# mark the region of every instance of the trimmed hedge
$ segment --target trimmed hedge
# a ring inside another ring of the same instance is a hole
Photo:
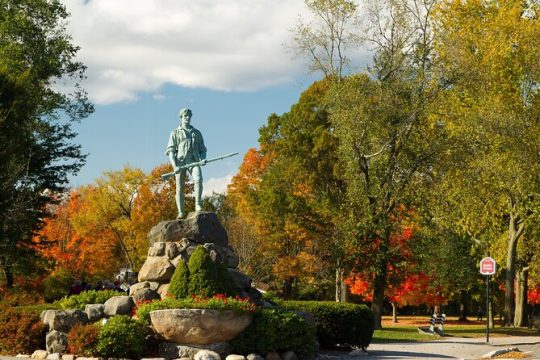
[[[247,355],[254,352],[264,356],[270,352],[282,352],[290,350],[294,351],[300,360],[309,359],[313,359],[317,350],[316,343],[315,328],[301,316],[294,313],[294,312],[281,309],[263,309],[254,314],[253,322],[238,336],[231,343],[234,352],[240,354]]]
[[[367,306],[358,304],[314,301],[286,301],[278,300],[277,303],[284,308],[299,311],[305,311],[311,313],[315,319],[318,340],[322,348],[333,348],[339,345],[343,345],[358,346],[362,348],[367,348],[371,342],[374,330],[374,317],[373,313]]]

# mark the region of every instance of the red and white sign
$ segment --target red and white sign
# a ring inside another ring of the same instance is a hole
[[[480,273],[483,275],[494,275],[496,272],[496,263],[494,259],[490,257],[484,257],[480,262]]]

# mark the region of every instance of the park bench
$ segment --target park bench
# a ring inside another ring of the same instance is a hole
[[[418,329],[419,333],[432,335],[437,334],[441,336],[444,336],[444,324],[446,317],[445,313],[440,315],[434,313],[431,317],[429,321],[430,324],[429,327],[418,327]]]

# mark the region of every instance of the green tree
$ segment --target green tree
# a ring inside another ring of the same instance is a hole
[[[0,0],[0,144],[0,238],[0,267],[8,286],[12,286],[14,272],[25,273],[34,267],[27,262],[32,260],[33,251],[28,246],[33,234],[41,225],[41,221],[47,214],[47,204],[56,200],[55,195],[65,189],[70,174],[75,174],[84,163],[85,155],[81,154],[80,146],[71,143],[76,134],[71,129],[72,123],[89,115],[93,109],[79,83],[84,75],[85,66],[74,59],[78,50],[65,30],[65,20],[69,16],[60,1],[30,0],[20,1]],[[58,91],[60,82],[74,85],[67,92]]]
[[[260,139],[261,153],[270,155],[271,159],[262,177],[253,199],[262,224],[267,231],[266,239],[274,244],[271,248],[275,257],[274,274],[284,282],[284,292],[291,297],[295,291],[294,286],[301,278],[308,279],[312,278],[312,284],[331,284],[333,274],[337,270],[339,280],[343,269],[343,256],[342,239],[338,225],[340,218],[340,208],[344,194],[344,183],[340,177],[339,160],[337,154],[337,140],[333,133],[328,111],[327,96],[331,83],[328,78],[314,83],[301,96],[297,103],[292,106],[290,111],[280,116],[271,115],[268,120],[268,124],[260,129]],[[338,299],[342,299],[344,285],[338,281],[336,293]],[[313,268],[313,262],[327,265]]]
[[[442,3],[437,15],[436,48],[443,67],[444,75],[452,85],[446,96],[447,108],[453,109],[445,116],[456,130],[462,132],[468,144],[464,150],[470,154],[462,165],[447,175],[455,180],[448,188],[448,194],[453,197],[454,210],[459,211],[461,228],[493,249],[499,239],[504,238],[505,247],[492,255],[504,265],[506,274],[505,307],[505,326],[519,325],[514,322],[515,300],[514,287],[519,244],[528,228],[538,226],[537,214],[540,207],[540,161],[538,149],[538,139],[540,135],[539,93],[540,73],[540,27],[539,16],[540,4],[536,1],[477,1],[451,1]]]
[[[435,1],[423,1],[389,0],[375,3],[369,8],[370,30],[365,38],[375,45],[375,55],[370,73],[353,75],[336,85],[333,100],[331,120],[339,141],[339,156],[344,162],[344,176],[347,182],[347,203],[349,214],[346,228],[355,250],[351,255],[357,259],[374,274],[372,309],[375,315],[376,328],[381,328],[381,321],[384,293],[388,283],[388,269],[392,256],[391,235],[397,232],[399,212],[403,206],[408,209],[419,209],[423,207],[423,197],[432,195],[429,191],[433,178],[433,168],[451,145],[452,140],[446,128],[438,122],[438,115],[430,113],[430,107],[440,95],[443,88],[434,75],[431,20]],[[374,255],[365,252],[374,244],[378,245]]]

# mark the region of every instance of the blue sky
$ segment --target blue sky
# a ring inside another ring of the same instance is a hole
[[[283,114],[297,101],[302,91],[309,86],[314,78],[306,75],[306,63],[286,49],[292,38],[291,30],[301,14],[308,17],[302,0],[62,0],[71,14],[67,28],[75,43],[81,47],[77,57],[88,67],[87,78],[83,84],[95,106],[96,112],[74,128],[80,134],[76,140],[89,155],[85,166],[70,182],[74,187],[91,183],[106,170],[119,170],[126,164],[148,171],[167,160],[164,151],[170,131],[179,124],[178,110],[187,106],[193,110],[192,124],[202,132],[208,149],[208,158],[231,152],[239,152],[239,156],[204,166],[205,193],[225,190],[227,182],[236,173],[246,151],[257,145],[258,131],[271,113]]]

